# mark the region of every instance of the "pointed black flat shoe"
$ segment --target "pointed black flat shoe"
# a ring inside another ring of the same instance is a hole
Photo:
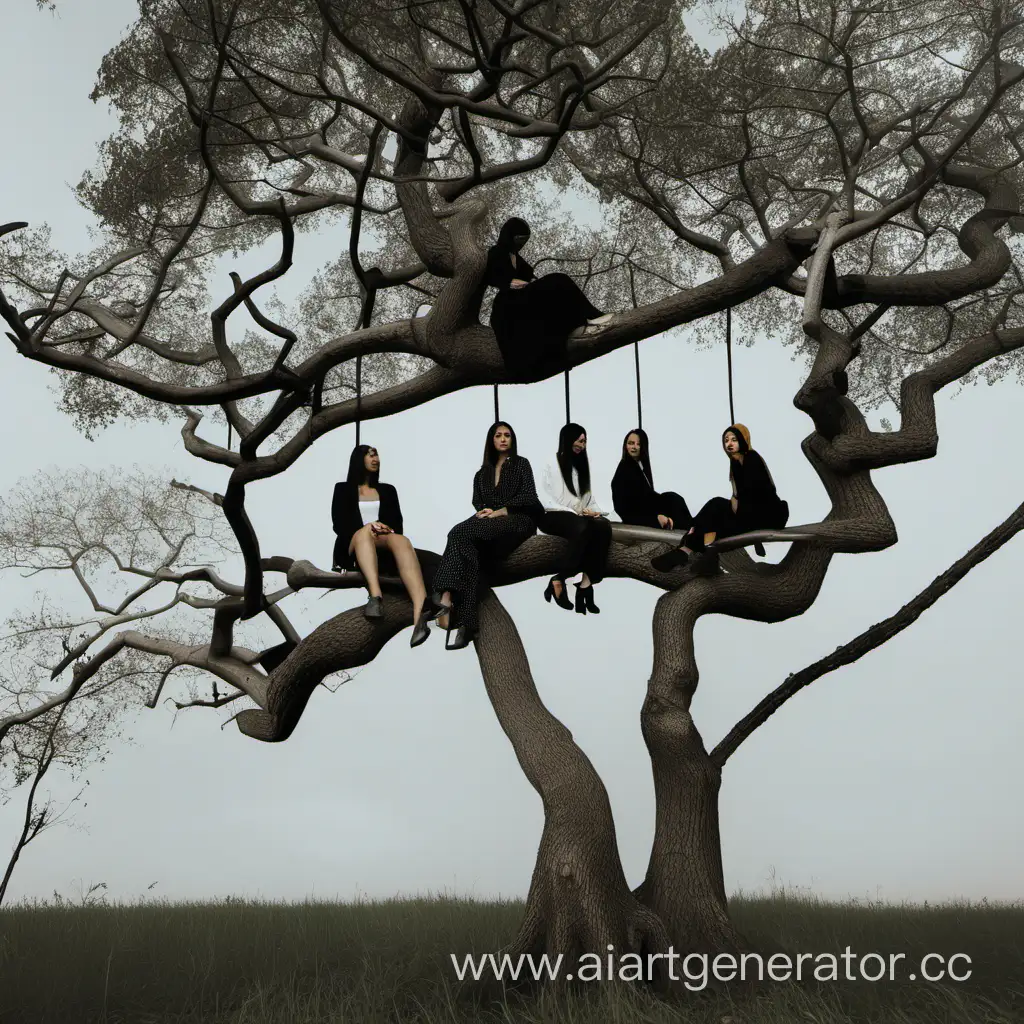
[[[430,637],[430,622],[422,613],[414,628],[410,641],[410,647],[414,648],[425,642]]]
[[[761,557],[766,557],[766,551],[763,544],[759,541],[754,544],[755,553]]]
[[[688,553],[679,548],[676,548],[666,553],[656,556],[651,559],[651,564],[653,568],[660,572],[670,572],[678,567],[685,566],[688,561]]]
[[[550,579],[544,592],[544,598],[549,604],[553,598],[555,603],[564,609],[568,610],[572,610],[573,606],[572,602],[565,591],[567,590],[565,580],[560,576],[556,575]],[[554,587],[554,582],[561,582],[562,588],[560,594],[555,592]]]
[[[367,619],[377,620],[383,617],[383,600],[382,596],[375,597],[371,596],[364,607],[364,614]]]

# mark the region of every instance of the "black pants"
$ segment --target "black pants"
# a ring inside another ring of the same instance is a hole
[[[647,515],[638,515],[622,520],[632,525],[645,526],[655,528],[660,528],[660,524],[657,518],[658,514],[666,516],[672,520],[674,529],[685,530],[692,524],[693,518],[683,497],[676,492],[668,491],[656,495],[657,514]]]
[[[788,504],[782,501],[763,507],[745,508],[741,503],[739,512],[733,512],[730,499],[719,497],[709,499],[693,519],[693,530],[700,541],[705,533],[714,532],[717,538],[723,538],[761,529],[781,529],[787,524],[789,511]]]
[[[449,531],[444,553],[433,577],[432,588],[435,592],[452,592],[455,605],[455,624],[476,630],[478,623],[478,608],[481,577],[481,558],[492,560],[505,558],[525,540],[537,531],[532,518],[522,514],[510,514],[505,516],[486,518],[471,517],[457,524]]]
[[[569,542],[562,570],[558,574],[563,580],[581,571],[588,576],[593,585],[603,580],[612,536],[610,522],[604,518],[583,516],[567,511],[550,510],[545,512],[539,524],[543,532],[565,538]]]

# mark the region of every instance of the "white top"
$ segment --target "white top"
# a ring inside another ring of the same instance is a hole
[[[379,520],[379,514],[380,502],[378,498],[377,500],[359,500],[358,504],[362,520],[364,526],[368,524]]]
[[[566,511],[581,515],[584,509],[603,515],[603,511],[594,500],[593,494],[589,491],[582,495],[572,493],[565,484],[558,462],[554,460],[546,465],[543,480],[543,487],[545,494],[545,509],[551,511]],[[573,487],[579,492],[578,474],[574,467],[573,472]]]

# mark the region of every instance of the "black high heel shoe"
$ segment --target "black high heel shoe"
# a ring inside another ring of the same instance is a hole
[[[576,584],[576,589],[575,612],[583,614],[591,613],[599,615],[600,611],[594,600],[594,588],[593,584],[586,587]]]
[[[469,646],[472,641],[476,638],[477,630],[471,627],[463,626],[458,626],[454,642],[449,643],[449,636],[452,628],[450,625],[446,635],[445,650],[458,650]]]
[[[565,580],[561,576],[557,575],[550,579],[544,592],[545,601],[549,603],[554,598],[556,604],[567,610],[572,610],[573,605],[567,594],[567,588]],[[554,587],[554,582],[561,582],[562,585],[560,594],[555,592]]]

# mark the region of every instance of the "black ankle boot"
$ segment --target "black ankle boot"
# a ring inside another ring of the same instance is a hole
[[[594,598],[594,588],[593,584],[587,587],[583,587],[578,584],[576,586],[576,599],[575,608],[577,612],[581,612],[581,603],[582,605],[582,613],[600,614],[600,609],[596,604]]]

